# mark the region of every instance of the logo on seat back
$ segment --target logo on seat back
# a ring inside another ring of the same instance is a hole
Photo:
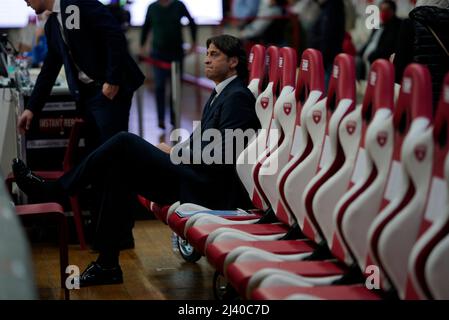
[[[421,162],[425,159],[427,151],[427,147],[424,145],[419,145],[415,148],[414,152],[416,157],[419,162]]]
[[[357,125],[358,124],[354,121],[348,121],[348,123],[346,125],[346,129],[349,135],[353,135],[356,129]]]
[[[305,59],[303,59],[302,62],[302,70],[304,71],[308,71],[309,67],[309,61]]]
[[[312,113],[313,120],[317,125],[321,120],[322,116],[322,112],[318,110]]]
[[[386,144],[388,137],[388,133],[386,131],[383,131],[379,132],[377,136],[377,140],[378,144],[382,147]]]
[[[287,116],[290,115],[290,114],[292,110],[292,104],[290,103],[284,103],[284,111]]]
[[[269,98],[267,97],[263,97],[261,100],[261,105],[263,109],[266,109],[268,106],[269,102]]]

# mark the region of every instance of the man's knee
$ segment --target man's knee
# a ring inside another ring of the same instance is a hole
[[[131,142],[135,140],[137,136],[131,133],[125,131],[121,131],[112,136],[111,138],[107,140],[107,143],[115,145],[129,145]]]

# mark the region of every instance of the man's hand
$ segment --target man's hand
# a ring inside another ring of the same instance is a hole
[[[23,134],[28,130],[29,130],[31,122],[34,116],[33,112],[29,110],[24,110],[23,112],[18,119],[17,127],[18,127],[20,133]]]
[[[106,83],[104,83],[102,89],[102,91],[103,95],[107,97],[108,99],[113,100],[114,98],[117,94],[119,90],[119,86],[117,85],[113,85]]]
[[[162,151],[168,154],[170,154],[172,147],[171,147],[165,143],[161,143],[155,147],[159,148]]]

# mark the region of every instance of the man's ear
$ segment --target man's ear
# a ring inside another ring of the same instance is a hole
[[[236,57],[231,57],[230,59],[229,57],[230,67],[230,68],[235,69],[236,69],[237,66],[239,62],[239,59]]]

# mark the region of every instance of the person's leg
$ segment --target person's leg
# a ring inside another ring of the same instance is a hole
[[[170,82],[170,122],[172,126],[175,126],[176,122],[176,117],[174,108],[173,93],[172,82]],[[181,93],[182,95],[182,91],[181,89],[182,88],[182,83],[183,65],[183,60],[182,58],[176,62],[180,63],[179,64],[179,71],[178,75],[179,79],[179,82],[181,85],[181,88],[179,88],[179,90],[181,90]],[[169,78],[171,79],[171,72]],[[176,115],[179,116],[181,115]]]
[[[129,133],[120,133],[109,140],[85,159],[81,165],[64,176],[60,181],[65,190],[72,193],[89,184],[94,184],[101,193],[98,221],[95,230],[99,255],[96,265],[106,269],[118,269],[118,263],[120,234],[122,234],[130,217],[130,203],[135,200],[137,194],[143,194],[151,200],[162,203],[173,203],[179,199],[179,184],[180,174],[177,166],[171,163],[169,156],[139,137]],[[106,283],[114,277],[105,271],[108,276],[105,276],[101,268],[89,266],[81,277],[82,285]]]
[[[98,94],[92,97],[87,109],[87,113],[93,121],[91,132],[93,138],[96,131],[98,135],[97,142],[97,146],[106,141],[115,134],[119,132],[128,130],[129,111],[132,103],[132,93],[120,90],[113,100],[107,99],[102,93],[100,89]],[[89,195],[92,200],[90,208],[92,223],[96,225],[100,205],[99,201],[101,195],[94,185],[89,191]],[[123,235],[118,236],[122,243],[121,248],[127,249],[134,247],[134,242],[132,233],[132,229],[134,225],[134,220],[130,214],[130,220],[126,223],[126,227]],[[92,241],[92,248],[97,249],[96,243]]]
[[[167,78],[169,75],[167,70],[154,66],[154,78],[155,92],[157,112],[158,122],[160,128],[165,130],[164,120],[165,122],[165,98],[166,90],[165,92]]]
[[[132,102],[132,93],[120,90],[114,99],[112,100],[103,95],[100,87],[96,94],[90,98],[86,100],[86,108],[85,115],[87,120],[91,123],[91,127],[95,126],[96,127],[89,130],[89,133],[97,134],[99,137],[85,137],[88,139],[93,138],[97,143],[96,147],[97,147],[119,132],[128,131],[129,118],[129,114]]]

